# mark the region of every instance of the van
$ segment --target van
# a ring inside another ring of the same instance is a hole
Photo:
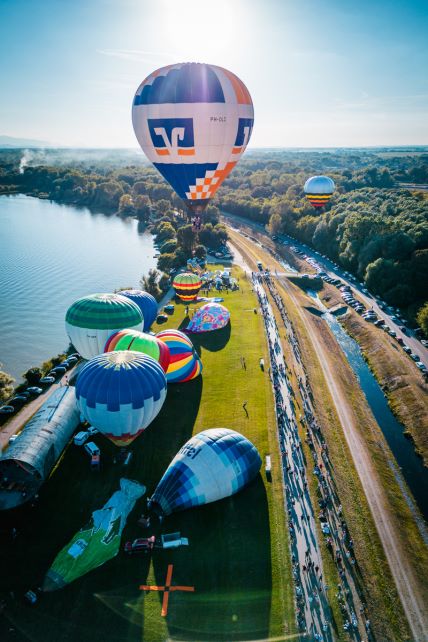
[[[77,446],[82,446],[87,440],[89,436],[89,433],[85,431],[79,431],[74,437],[74,444]]]
[[[85,451],[91,456],[91,458],[95,455],[100,455],[100,450],[97,445],[93,442],[87,442],[84,446]]]

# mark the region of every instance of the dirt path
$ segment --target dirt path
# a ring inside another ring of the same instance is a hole
[[[414,642],[423,642],[428,640],[428,618],[426,604],[408,560],[406,553],[399,544],[400,539],[390,518],[386,504],[385,493],[370,459],[370,455],[360,434],[352,408],[335,376],[328,354],[309,318],[302,309],[286,279],[280,277],[281,284],[295,304],[302,322],[310,338],[319,357],[319,362],[335,405],[342,428],[349,447],[378,531],[400,598],[414,638]],[[274,260],[266,254],[266,263],[271,266]],[[233,241],[239,246],[239,237],[233,234]],[[259,253],[261,248],[256,248]],[[275,267],[279,266],[275,261]]]

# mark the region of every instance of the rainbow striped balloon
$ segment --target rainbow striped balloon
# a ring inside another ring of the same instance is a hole
[[[202,363],[194,348],[192,343],[188,337],[178,330],[171,329],[159,332],[156,337],[162,341],[168,346],[170,353],[170,363],[166,372],[167,383],[180,383],[192,380],[201,374],[202,370]]]
[[[166,373],[170,362],[170,352],[168,346],[162,341],[155,336],[142,332],[130,329],[125,329],[115,333],[110,336],[105,345],[104,352],[109,352],[121,350],[130,350],[147,354],[157,361]]]
[[[304,190],[306,197],[314,208],[322,208],[330,199],[335,190],[335,184],[333,180],[326,176],[313,176],[307,180],[304,186]]]
[[[202,282],[199,276],[190,272],[185,272],[177,275],[174,280],[172,285],[178,297],[185,302],[195,300],[202,285]]]

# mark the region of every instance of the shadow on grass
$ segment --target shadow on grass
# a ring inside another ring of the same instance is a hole
[[[201,347],[211,352],[221,351],[229,341],[231,333],[231,321],[225,327],[220,329],[209,332],[197,333],[188,333],[188,335],[199,355],[201,354]],[[186,318],[179,326],[179,330],[185,331],[188,321]]]
[[[0,597],[6,597],[5,621],[31,642],[55,642],[66,639],[87,642],[98,640],[141,640],[144,619],[135,605],[145,600],[138,587],[147,577],[150,558],[144,555],[128,556],[121,551],[116,557],[60,590],[42,595],[36,607],[29,607],[21,598],[28,589],[40,586],[46,572],[57,554],[89,519],[92,512],[101,507],[118,488],[121,476],[137,480],[145,485],[150,496],[165,470],[181,446],[191,437],[202,394],[203,379],[199,377],[191,382],[169,385],[166,401],[161,412],[151,426],[128,448],[134,455],[128,467],[113,463],[119,449],[99,434],[93,439],[101,449],[102,469],[98,472],[90,471],[90,460],[84,449],[71,444],[58,468],[42,489],[38,506],[32,510],[28,508],[8,517],[18,528],[18,537],[0,550]],[[144,535],[136,521],[146,505],[143,498],[130,515],[122,536],[122,543]],[[144,640],[159,639],[150,635]]]
[[[165,520],[163,532],[180,531],[184,537],[189,537],[189,546],[173,551],[156,551],[153,561],[157,585],[164,585],[168,564],[173,564],[172,585],[195,586],[195,593],[174,592],[170,595],[168,615],[166,621],[170,639],[222,641],[257,639],[266,639],[269,635],[272,583],[270,528],[265,487],[260,474],[255,481],[238,494],[224,500],[172,515]],[[157,603],[157,613],[160,614],[163,593],[153,594],[144,599]]]

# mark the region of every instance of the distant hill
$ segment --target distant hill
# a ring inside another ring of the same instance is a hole
[[[46,147],[50,147],[53,145],[46,141],[35,140],[31,139],[21,138],[17,138],[9,136],[4,135],[0,135],[0,148],[17,148],[30,147],[35,148]]]

